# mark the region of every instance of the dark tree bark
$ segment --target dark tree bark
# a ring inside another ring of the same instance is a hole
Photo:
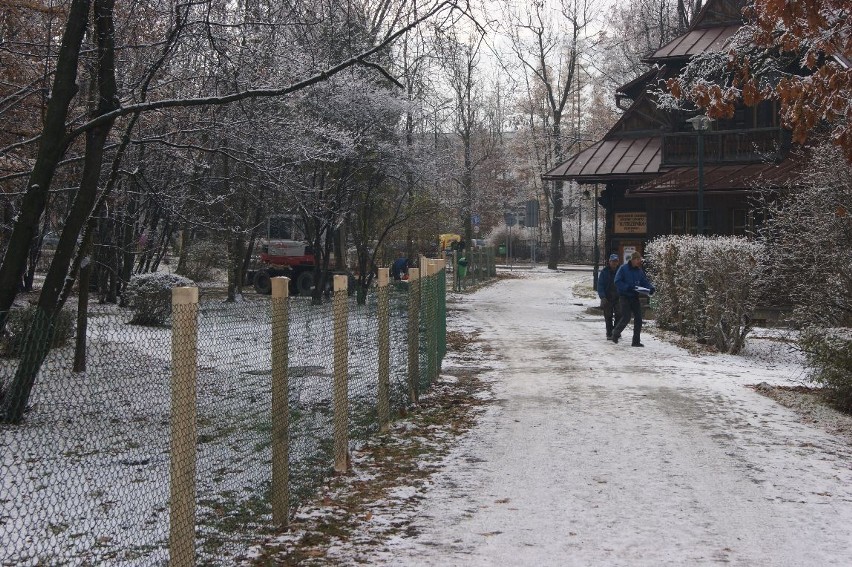
[[[41,230],[30,251],[29,264],[24,280],[23,285],[24,290],[28,292],[32,291],[35,276],[42,253],[42,249],[45,235],[49,224],[49,220],[47,215],[43,215]]]
[[[249,236],[248,242],[244,251],[242,270],[243,283],[241,282],[240,288],[242,291],[242,286],[245,280],[245,276],[248,272],[251,266],[253,253],[258,234],[258,231],[263,213],[262,207],[257,206],[255,210],[254,219]]]
[[[2,421],[9,423],[18,423],[22,418],[35,379],[52,341],[56,314],[62,307],[61,296],[75,252],[77,239],[95,206],[106,141],[113,122],[108,121],[86,132],[86,148],[81,182],[63,229],[38,302],[35,323],[26,337],[20,362],[3,402]],[[107,114],[118,107],[114,65],[113,0],[96,0],[94,5],[95,13],[94,19],[98,54],[98,69],[97,74],[98,100],[95,112],[99,115]]]
[[[85,372],[87,363],[87,324],[88,320],[87,313],[88,305],[90,276],[93,268],[91,260],[87,257],[83,261],[80,271],[79,283],[77,321],[75,348],[73,367],[73,372]],[[91,251],[91,233],[89,233],[84,242],[80,253],[87,256]]]
[[[87,27],[90,1],[86,0],[72,0],[59,52],[51,97],[49,101],[38,153],[17,218],[0,267],[0,331],[4,328],[8,313],[18,292],[18,285],[25,269],[28,253],[40,218],[45,208],[48,192],[57,166],[66,148],[65,124],[70,104],[78,90],[76,83],[80,47]]]

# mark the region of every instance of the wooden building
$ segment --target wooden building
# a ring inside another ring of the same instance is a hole
[[[615,92],[616,104],[625,111],[618,121],[600,141],[555,167],[542,176],[544,180],[572,180],[578,183],[602,186],[598,202],[606,209],[605,247],[601,252],[603,258],[615,251],[623,257],[634,250],[643,251],[645,244],[656,236],[668,234],[697,234],[699,230],[698,200],[703,200],[703,234],[745,235],[760,220],[752,205],[753,187],[759,179],[763,185],[786,181],[797,169],[797,162],[789,157],[790,135],[780,126],[778,109],[775,102],[765,102],[755,107],[738,107],[732,119],[713,121],[711,129],[699,134],[688,120],[699,113],[659,109],[652,91],[660,89],[665,79],[678,75],[692,56],[705,52],[725,50],[726,43],[742,24],[743,0],[709,0],[686,32],[648,57],[649,70]],[[703,144],[703,190],[699,191],[698,145]]]

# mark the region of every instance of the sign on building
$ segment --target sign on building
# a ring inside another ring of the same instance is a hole
[[[613,232],[617,234],[645,234],[647,231],[647,216],[645,212],[625,212],[614,214],[614,228]]]

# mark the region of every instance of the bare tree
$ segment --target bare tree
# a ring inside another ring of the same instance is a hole
[[[563,130],[564,117],[577,90],[576,76],[584,41],[584,35],[592,19],[593,5],[591,0],[558,0],[552,3],[538,2],[528,6],[522,11],[509,4],[504,7],[505,20],[513,51],[521,65],[523,80],[527,87],[528,107],[531,111],[539,103],[543,104],[539,121],[534,113],[529,114],[532,127],[539,126],[547,129],[543,138],[546,150],[540,155],[542,173],[563,159],[568,151],[575,146],[581,137],[576,129],[567,136]],[[564,197],[562,181],[555,181],[550,189],[546,185],[544,191],[550,208],[550,247],[548,267],[555,270],[562,254]]]
[[[693,2],[682,0],[633,0],[630,2],[613,4],[607,13],[606,25],[596,46],[596,56],[589,58],[589,65],[600,74],[600,80],[610,92],[640,75],[647,67],[642,60],[683,33],[702,6],[701,0]]]
[[[474,173],[488,152],[478,156],[474,155],[475,136],[483,134],[483,104],[482,81],[479,67],[484,38],[481,33],[476,32],[466,37],[459,37],[458,32],[452,29],[439,42],[442,63],[453,99],[452,123],[454,132],[461,144],[462,160],[461,170],[456,182],[459,188],[459,215],[465,238],[469,243],[473,237],[472,215],[475,198]]]
[[[105,205],[113,188],[129,137],[138,121],[177,109],[199,108],[238,104],[245,101],[286,97],[321,83],[353,66],[364,66],[389,77],[383,66],[374,59],[405,33],[425,21],[448,17],[459,10],[455,0],[436,1],[416,6],[403,4],[395,8],[384,33],[367,47],[350,50],[344,41],[322,59],[301,58],[284,67],[293,74],[244,76],[233,60],[234,50],[224,49],[224,43],[234,38],[227,33],[236,28],[243,14],[234,12],[232,3],[220,0],[173,4],[164,0],[114,8],[114,0],[70,0],[43,125],[34,129],[39,134],[0,147],[0,159],[24,148],[39,147],[31,170],[0,176],[0,182],[27,178],[14,225],[7,242],[0,270],[0,329],[4,326],[25,268],[30,245],[45,209],[54,178],[71,147],[79,151],[78,185],[39,299],[39,313],[26,344],[19,368],[3,400],[2,421],[15,422],[21,420],[35,377],[47,352],[55,317],[67,297],[83,252],[78,243],[89,241],[80,237],[91,215]],[[293,53],[294,38],[276,32],[292,29],[310,36],[311,26],[329,22],[301,17],[312,14],[312,5],[278,6],[278,19],[264,28],[282,60]],[[134,51],[133,44],[122,33],[131,28],[128,18],[144,21],[151,12],[158,16],[147,21],[151,35],[160,34],[160,40],[145,50],[147,57],[131,58],[138,72],[116,81],[116,51]],[[85,59],[89,90],[79,99],[77,81],[91,9],[93,25],[94,57]],[[202,52],[223,65],[187,66],[181,63]],[[116,140],[112,137],[114,124],[121,124],[125,133]],[[224,82],[217,80],[225,66],[232,71]],[[104,170],[103,165],[112,157],[113,166]],[[272,4],[259,3],[254,6],[271,8]],[[87,114],[78,111],[86,106],[89,101]],[[80,136],[85,137],[85,144],[77,143]],[[250,23],[253,32],[258,22]]]

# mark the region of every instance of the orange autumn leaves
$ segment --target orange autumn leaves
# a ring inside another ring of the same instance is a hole
[[[751,107],[764,100],[778,99],[784,125],[791,130],[795,141],[803,144],[820,124],[828,125],[830,139],[842,148],[848,160],[852,162],[852,24],[852,6],[848,0],[756,0],[743,11],[747,21],[729,54],[727,79],[687,81],[683,75],[667,80],[667,86],[674,97],[693,102],[714,118],[731,117],[739,101]],[[786,58],[793,63],[777,73],[774,80],[767,80],[766,71],[773,68],[766,63]]]

